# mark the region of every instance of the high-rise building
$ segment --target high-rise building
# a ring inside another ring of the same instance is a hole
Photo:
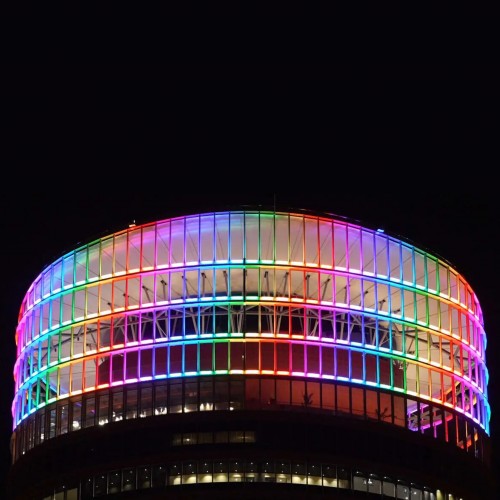
[[[443,258],[400,238],[332,214],[244,210],[182,216],[129,227],[78,247],[50,264],[34,279],[21,304],[16,334],[15,393],[13,404],[12,464],[8,485],[12,498],[35,500],[110,498],[324,498],[390,498],[420,500],[490,499],[491,490],[488,377],[485,361],[486,337],[480,303],[465,277]]]

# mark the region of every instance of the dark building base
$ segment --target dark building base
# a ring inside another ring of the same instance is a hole
[[[61,490],[61,499],[72,497],[63,491],[77,492],[78,499],[103,497],[118,498],[240,499],[319,498],[326,496],[336,498],[381,498],[380,494],[357,491],[366,481],[390,481],[395,484],[413,485],[422,491],[452,493],[454,497],[469,500],[492,498],[493,485],[489,469],[469,455],[456,447],[413,432],[386,424],[322,414],[273,411],[222,411],[184,413],[115,422],[60,436],[34,448],[16,462],[11,469],[7,489],[8,499],[41,500]],[[200,468],[207,462],[212,479],[216,477],[216,467],[225,468],[223,474],[229,474],[237,461],[241,462],[242,483],[228,481],[208,484],[181,484],[201,476]],[[329,487],[294,484],[293,477],[322,477],[326,484],[330,465],[334,470],[336,487]],[[290,471],[282,475],[284,483],[279,485],[276,467],[285,462]],[[125,492],[125,470],[136,475]],[[152,475],[165,467],[165,477],[153,480]],[[145,472],[146,487],[138,480],[141,467]],[[112,486],[112,474],[121,475],[116,486]],[[173,477],[173,467],[179,467],[178,480]],[[269,483],[265,477],[267,466],[270,472]],[[322,467],[323,472],[314,473],[314,467]]]

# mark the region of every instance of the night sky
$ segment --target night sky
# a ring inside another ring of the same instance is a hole
[[[307,209],[330,212],[408,240],[417,246],[446,259],[465,277],[477,295],[483,311],[488,342],[486,359],[490,370],[489,397],[492,408],[491,432],[495,443],[500,442],[500,372],[494,361],[500,350],[500,311],[497,298],[500,276],[498,223],[500,216],[498,185],[493,167],[498,164],[498,153],[493,151],[490,115],[477,88],[485,88],[481,72],[456,79],[456,74],[438,66],[339,71],[317,67],[246,67],[226,70],[189,67],[171,73],[157,68],[75,68],[53,71],[25,67],[11,78],[8,112],[7,150],[0,185],[0,220],[2,275],[0,329],[3,340],[0,369],[2,379],[0,445],[1,472],[9,468],[10,408],[13,395],[14,336],[20,304],[31,283],[46,266],[74,247],[126,227],[178,215],[250,206],[283,209]]]

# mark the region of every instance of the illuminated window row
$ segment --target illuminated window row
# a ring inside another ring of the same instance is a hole
[[[110,277],[156,269],[219,263],[272,263],[327,268],[360,273],[407,284],[448,298],[471,310],[480,312],[476,297],[461,276],[444,262],[422,251],[382,233],[329,219],[288,214],[228,212],[179,218],[131,228],[127,230],[93,242],[66,255],[42,272],[30,289],[23,303],[23,311],[30,308],[44,298],[68,288]]]
[[[233,411],[246,410],[323,412],[333,415],[346,416],[375,421],[408,429],[428,436],[438,440],[452,443],[478,458],[483,459],[483,432],[480,427],[461,413],[439,404],[374,388],[315,380],[268,377],[206,376],[208,377],[175,379],[110,388],[93,393],[86,393],[48,405],[23,420],[14,432],[14,454],[15,460],[34,447],[54,437],[84,428],[132,419],[201,411]]]
[[[196,460],[122,468],[86,477],[77,485],[68,487],[60,486],[52,493],[43,496],[42,500],[88,500],[111,494],[155,488],[157,490],[182,485],[220,483],[266,483],[297,484],[327,488],[336,488],[369,493],[373,495],[381,495],[385,498],[396,498],[402,500],[464,500],[462,497],[399,479],[365,472],[358,469],[329,463],[280,460],[271,460],[267,461],[239,459],[225,460]]]
[[[339,274],[286,269],[260,268],[249,269],[241,268],[204,268],[142,275],[95,284],[58,294],[39,303],[26,314],[18,329],[18,352],[39,336],[62,326],[98,316],[167,304],[220,300],[274,300],[288,302],[309,302],[313,304],[331,305],[364,311],[401,319],[447,333],[479,347],[485,342],[474,337],[481,331],[480,323],[465,309],[442,298],[395,285]]]
[[[153,488],[167,488],[171,486],[214,483],[256,483],[260,482],[267,483],[297,484],[317,487],[345,489],[381,495],[385,497],[406,500],[463,500],[459,497],[445,494],[435,490],[392,478],[365,473],[359,470],[327,463],[281,460],[259,461],[234,459],[230,460],[196,460],[116,470],[86,478],[81,485],[81,499],[97,498],[109,494]]]

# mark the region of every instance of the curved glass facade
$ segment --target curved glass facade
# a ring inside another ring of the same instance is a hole
[[[339,394],[347,387],[349,412],[381,420],[445,440],[476,454],[482,433],[489,434],[488,374],[485,362],[486,338],[479,301],[463,276],[442,259],[397,238],[327,215],[255,211],[230,211],[180,217],[132,227],[84,245],[58,259],[41,273],[30,287],[22,303],[16,335],[15,394],[12,409],[15,433],[23,432],[17,439],[15,457],[41,440],[39,435],[52,436],[50,418],[41,431],[34,431],[36,415],[86,400],[96,393],[109,393],[108,408],[113,406],[112,394],[146,383],[153,386],[165,378],[168,382],[211,379],[243,380],[246,392],[251,379],[260,382],[259,404],[262,404],[262,379],[273,380],[274,388],[265,396],[272,405],[284,396],[285,404],[326,409],[322,396],[331,386],[335,394],[335,410],[339,410]],[[183,399],[175,411],[203,411],[205,403],[198,395],[192,404]],[[241,408],[248,407],[249,393],[241,396]],[[66,429],[77,430],[82,423],[71,422]],[[216,393],[209,404],[216,405]]]

